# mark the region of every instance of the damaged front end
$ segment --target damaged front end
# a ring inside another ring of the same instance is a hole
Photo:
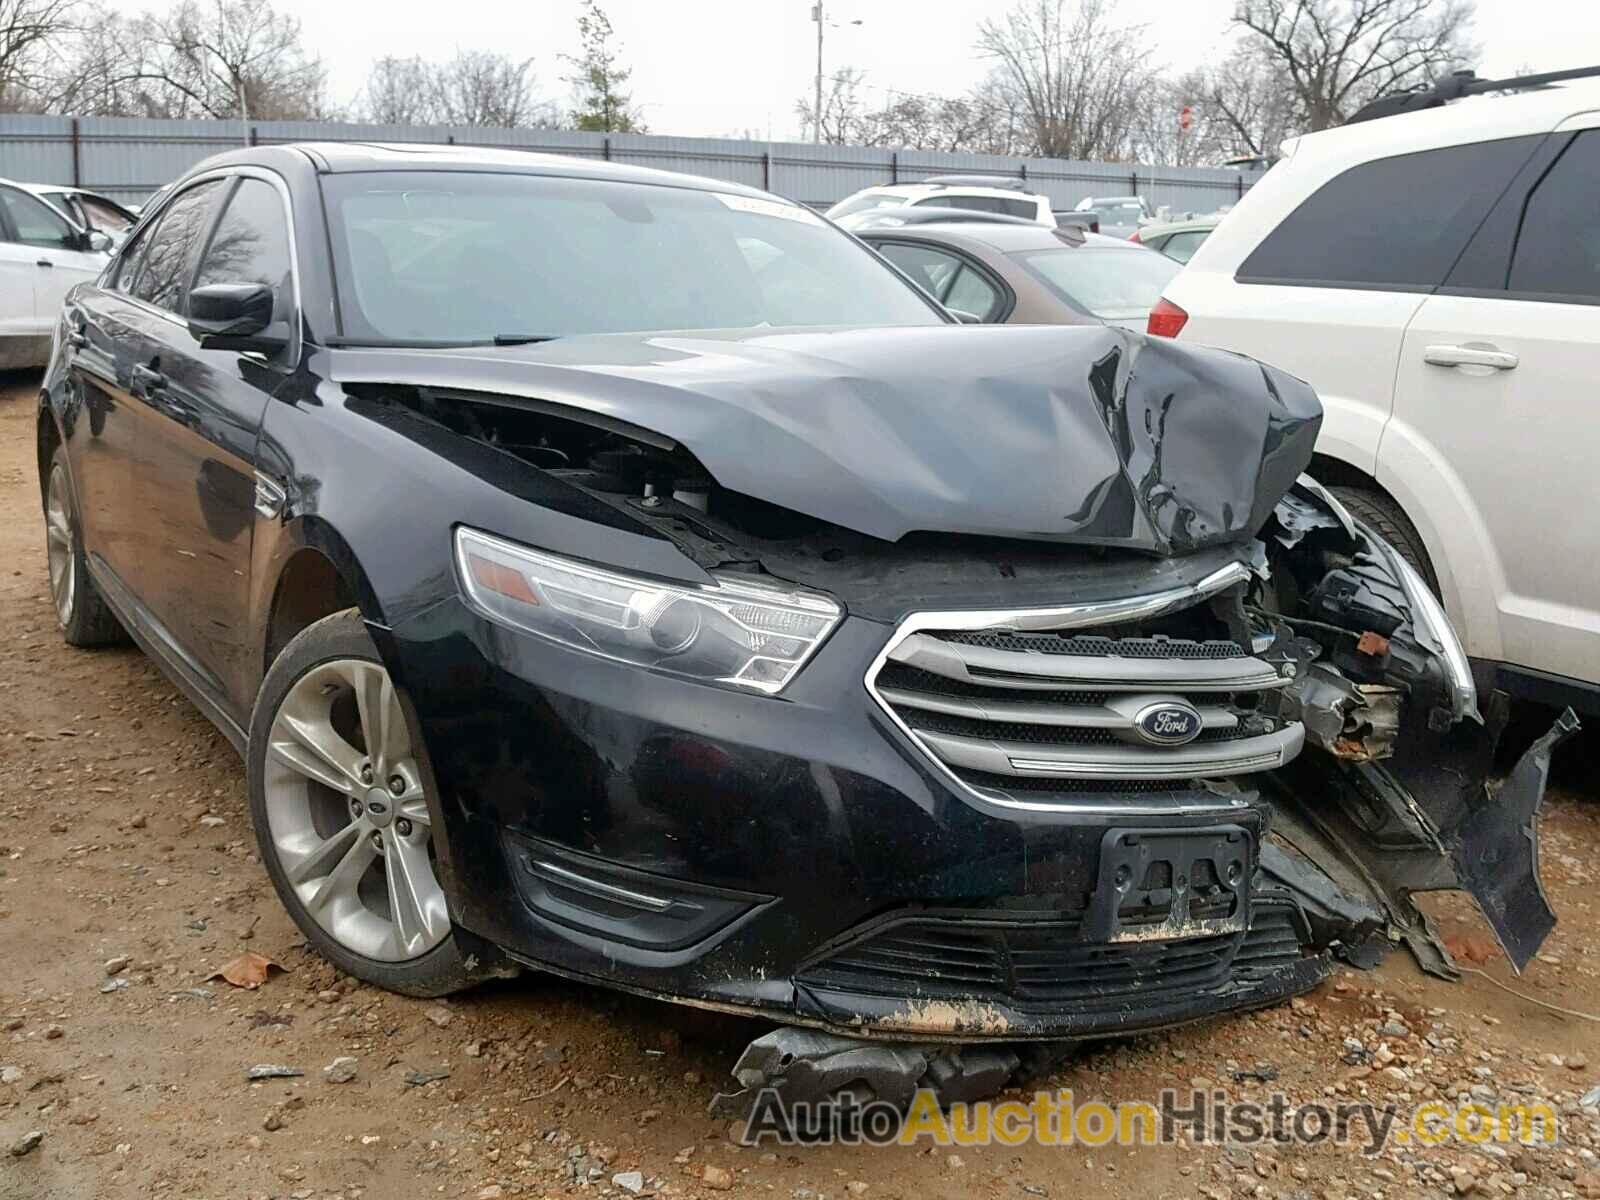
[[[591,564],[641,638],[667,593],[827,599],[838,623],[761,696],[539,635],[540,620],[453,597],[421,603],[392,632],[410,690],[468,699],[418,711],[448,807],[453,916],[523,962],[664,999],[759,1015],[795,1029],[751,1047],[737,1072],[747,1091],[777,1084],[800,1098],[866,1081],[882,1096],[923,1085],[954,1097],[991,1084],[1025,1045],[1140,1031],[1278,1002],[1317,985],[1340,960],[1365,967],[1402,942],[1430,972],[1455,972],[1413,895],[1454,888],[1473,894],[1516,968],[1524,966],[1555,922],[1539,883],[1535,824],[1552,747],[1577,725],[1567,713],[1497,788],[1489,777],[1507,700],[1478,692],[1460,644],[1419,574],[1303,472],[1320,416],[1309,387],[1249,360],[1098,330],[974,330],[947,338],[918,331],[559,343],[484,364],[443,353],[395,365],[380,354],[342,358],[348,407],[526,504],[509,519],[457,518],[494,536],[505,605]]]
[[[1292,681],[1277,693],[1280,712],[1302,724],[1311,751],[1266,781],[1275,816],[1262,853],[1262,873],[1296,892],[1322,940],[1353,964],[1370,966],[1385,941],[1402,940],[1425,970],[1450,979],[1458,974],[1448,952],[1412,899],[1415,892],[1458,889],[1472,894],[1516,971],[1526,966],[1556,922],[1538,878],[1536,814],[1542,801],[1551,750],[1579,726],[1569,709],[1497,788],[1490,778],[1497,742],[1507,720],[1507,698],[1496,691],[1480,706],[1467,659],[1439,604],[1420,576],[1393,548],[1354,523],[1331,496],[1306,483],[1284,498],[1266,540],[1267,562],[1254,619],[1275,632],[1267,654]]]
[[[1225,588],[1200,587],[1145,606],[1144,621],[1162,617],[1165,605],[1201,607],[1272,674],[1258,676],[1255,696],[1228,695],[1240,741],[1295,730],[1281,766],[1258,774],[1200,781],[1200,786],[1257,814],[1262,821],[1167,830],[1112,828],[1105,834],[1086,916],[1072,933],[1098,948],[1076,962],[1086,974],[1099,969],[1117,949],[1192,947],[1233,936],[1237,1007],[1251,1007],[1250,972],[1273,935],[1298,942],[1303,956],[1287,994],[1324,979],[1335,958],[1362,969],[1376,965],[1390,944],[1403,943],[1424,970],[1445,978],[1459,977],[1450,954],[1413,898],[1416,892],[1459,889],[1472,895],[1519,973],[1556,923],[1539,881],[1536,821],[1553,749],[1579,725],[1568,709],[1497,787],[1489,775],[1508,706],[1503,692],[1479,699],[1454,634],[1421,578],[1311,480],[1302,480],[1277,507],[1247,574]],[[805,1029],[784,1028],[754,1041],[733,1068],[738,1088],[715,1096],[710,1112],[763,1128],[754,1115],[818,1110],[845,1121],[872,1099],[903,1107],[922,1091],[942,1106],[993,1094],[1009,1083],[1047,1073],[1062,1055],[1045,1043],[995,1041],[995,1035],[1052,1032],[1008,1028],[1000,1011],[986,1004],[874,1002],[857,997],[856,1024],[882,1036],[942,1033],[949,1039],[877,1043]],[[1012,802],[1047,794],[1018,788],[1020,777],[978,776],[958,765],[954,776],[984,798]],[[900,660],[949,678],[992,661],[922,649]],[[923,726],[907,730],[946,765],[963,762],[958,743]],[[1038,636],[1019,613],[982,629],[990,645]],[[1041,961],[1040,946],[1013,932],[1004,943],[1019,978]],[[1186,696],[1145,694],[1135,705],[1188,707]],[[1154,954],[1142,978],[1159,991],[1163,972]],[[1022,765],[999,741],[988,762]],[[1137,812],[1140,798],[1123,792],[1124,812]],[[1023,717],[989,703],[990,718]],[[1204,721],[1219,721],[1217,706],[1205,706]],[[848,1015],[835,1003],[830,1012],[840,1024]],[[894,642],[879,667],[895,663]]]

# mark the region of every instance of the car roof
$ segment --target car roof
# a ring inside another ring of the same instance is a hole
[[[918,181],[877,185],[862,189],[851,195],[876,194],[919,197],[946,194],[983,196],[1011,199],[1021,198],[1038,199],[1043,194],[1015,188],[1004,188],[975,184],[931,184]]]
[[[1549,131],[1569,116],[1600,108],[1600,78],[1589,78],[1510,94],[1471,96],[1441,106],[1338,127],[1286,140],[1283,147],[1286,158],[1329,155],[1355,163],[1412,151]]]
[[[783,203],[792,203],[754,188],[722,180],[595,159],[515,150],[420,143],[307,142],[268,147],[238,149],[213,156],[196,165],[187,175],[231,165],[261,164],[275,151],[290,150],[307,157],[320,174],[395,171],[476,171],[591,179],[674,187],[739,195]]]
[[[43,184],[17,181],[0,180],[36,196],[41,196],[48,193],[80,193],[84,190],[68,185]]]
[[[913,240],[942,242],[971,248],[981,246],[1006,253],[1067,247],[1153,252],[1127,240],[1084,232],[1081,241],[1074,237],[1063,236],[1055,229],[1037,223],[1003,224],[950,222],[924,226],[866,229],[859,232],[857,236],[878,240]]]

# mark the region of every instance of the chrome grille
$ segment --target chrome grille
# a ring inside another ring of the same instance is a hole
[[[1130,780],[1162,785],[1271,770],[1291,760],[1303,746],[1303,727],[1258,712],[1259,694],[1287,684],[1274,667],[1230,640],[1124,631],[1064,634],[1030,626],[1016,633],[1000,626],[1007,618],[990,615],[991,626],[940,628],[940,614],[924,614],[906,621],[869,679],[870,691],[925,752],[971,788],[991,788],[994,781],[1127,784]],[[1182,745],[1157,745],[1140,729],[1139,715],[1166,703],[1186,706],[1199,716],[1199,732]]]

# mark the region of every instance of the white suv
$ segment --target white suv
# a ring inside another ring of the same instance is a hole
[[[846,229],[853,229],[871,214],[881,215],[882,210],[902,206],[923,206],[960,209],[1012,216],[1055,227],[1057,222],[1048,197],[1027,192],[1023,180],[1001,176],[943,176],[929,178],[916,183],[894,184],[866,188],[834,204],[824,214]]]
[[[1253,187],[1170,285],[1149,320],[1150,332],[1237,350],[1289,370],[1315,385],[1327,410],[1311,472],[1419,565],[1438,590],[1474,658],[1501,665],[1501,684],[1515,694],[1600,710],[1600,258],[1600,80],[1589,80],[1363,121],[1285,143],[1284,158]]]

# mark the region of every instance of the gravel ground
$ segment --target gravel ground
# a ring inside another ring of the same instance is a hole
[[[1154,1099],[1160,1087],[1226,1086],[1243,1099],[1280,1089],[1293,1102],[1365,1098],[1403,1105],[1456,1096],[1547,1098],[1563,1115],[1560,1147],[1392,1147],[1375,1156],[1340,1147],[1176,1145],[1150,1149],[738,1147],[704,1107],[758,1024],[630,998],[535,975],[441,1003],[407,1000],[344,979],[305,949],[253,853],[240,762],[225,741],[135,649],[75,652],[61,643],[48,599],[33,443],[35,376],[0,376],[0,852],[0,1198],[214,1197],[379,1198],[604,1195],[829,1197],[1226,1196],[1317,1198],[1459,1195],[1600,1196],[1600,1119],[1578,1099],[1600,1084],[1600,1025],[1549,1008],[1600,1011],[1600,968],[1586,955],[1600,926],[1594,899],[1600,789],[1572,755],[1543,817],[1544,873],[1562,924],[1519,982],[1471,907],[1450,896],[1431,906],[1457,954],[1541,1003],[1520,1000],[1472,973],[1453,986],[1421,975],[1400,951],[1373,973],[1342,972],[1309,997],[1268,1011],[1081,1049],[1048,1083],[1088,1100]],[[246,948],[283,965],[256,991],[237,990],[211,974]],[[301,1076],[251,1083],[246,1072],[259,1063],[296,1067]],[[336,1084],[323,1068],[351,1057],[355,1077]],[[1233,1079],[1261,1064],[1274,1082]]]

